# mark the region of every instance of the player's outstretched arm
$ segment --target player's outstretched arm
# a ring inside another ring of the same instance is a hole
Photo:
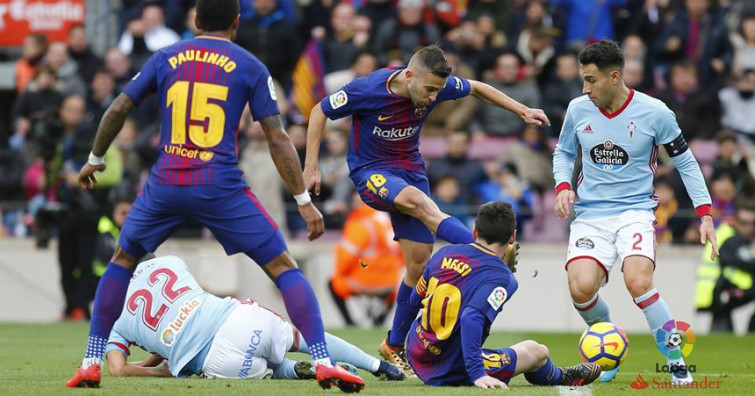
[[[550,122],[542,109],[532,109],[494,88],[488,84],[474,80],[469,80],[471,88],[470,94],[476,98],[486,103],[500,107],[510,111],[518,115],[527,123],[539,125],[549,126]]]
[[[108,149],[121,129],[129,112],[136,105],[128,95],[121,93],[111,104],[104,114],[100,122],[95,138],[89,161],[82,168],[78,176],[78,181],[82,189],[92,189],[97,182],[94,172],[105,170],[106,165],[103,159]]]
[[[107,355],[109,373],[114,376],[119,377],[170,377],[172,376],[166,360],[155,367],[142,367],[128,363],[126,356],[121,351],[111,350]]]
[[[324,129],[326,121],[326,117],[319,102],[311,111],[308,125],[306,151],[305,163],[303,176],[305,185],[307,191],[314,189],[315,195],[320,195],[321,181],[322,177],[319,171],[318,166],[319,153],[322,139],[324,134]]]
[[[307,224],[308,234],[308,239],[313,240],[321,236],[324,231],[324,223],[322,215],[310,200],[303,181],[302,172],[299,158],[289,136],[283,128],[280,116],[276,114],[259,120],[266,135],[272,158],[280,175],[296,198],[299,212]]]

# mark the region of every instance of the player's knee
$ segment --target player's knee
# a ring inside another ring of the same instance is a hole
[[[631,295],[635,298],[640,296],[646,293],[652,289],[652,278],[644,276],[632,276],[627,278],[625,281],[627,288]]]
[[[544,345],[532,340],[526,340],[526,348],[532,359],[534,364],[538,367],[542,366],[547,360],[549,355],[549,349]]]
[[[575,278],[573,279],[569,279],[569,287],[571,296],[573,301],[579,303],[583,303],[588,301],[593,298],[596,292],[595,284],[590,280],[583,278]]]

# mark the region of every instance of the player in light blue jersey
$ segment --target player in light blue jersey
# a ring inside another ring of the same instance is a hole
[[[702,244],[711,241],[713,257],[718,254],[711,212],[711,201],[700,169],[679,128],[674,115],[661,101],[626,87],[622,75],[624,57],[618,45],[613,41],[603,40],[584,49],[579,56],[584,95],[570,101],[553,161],[557,195],[554,212],[562,219],[568,218],[572,202],[577,216],[571,225],[566,267],[573,304],[587,324],[611,321],[607,304],[597,296],[599,288],[607,283],[611,268],[619,258],[625,283],[636,304],[644,313],[652,334],[674,319],[667,305],[653,285],[652,279],[656,263],[655,219],[654,210],[658,204],[652,185],[657,164],[658,146],[662,145],[673,160],[701,219],[700,231]],[[669,367],[676,366],[679,370],[672,370],[672,382],[684,385],[692,380],[677,346],[666,355]],[[571,183],[577,151],[581,145],[582,170],[577,178],[576,195]],[[616,374],[617,369],[602,373],[601,380],[610,381]]]
[[[390,213],[393,228],[406,262],[406,275],[398,290],[393,325],[387,337],[380,346],[380,353],[391,362],[403,368],[408,375],[413,375],[404,355],[404,344],[410,327],[418,312],[410,303],[411,292],[431,255],[435,236],[455,244],[470,243],[474,241],[470,232],[461,221],[442,212],[431,198],[424,162],[419,151],[420,131],[428,115],[438,103],[471,95],[481,100],[518,114],[525,122],[548,125],[549,121],[542,110],[529,108],[487,84],[454,76],[440,46],[432,45],[415,52],[407,66],[378,70],[365,77],[356,79],[315,106],[310,114],[304,175],[306,188],[319,194],[321,177],[318,167],[319,150],[327,117],[333,119],[352,116],[352,130],[347,158],[351,178],[363,201],[374,209]]]
[[[192,276],[185,262],[176,256],[165,256],[146,261],[137,268],[129,284],[126,304],[110,335],[106,348],[106,353],[110,373],[117,376],[168,376],[185,377],[197,374],[212,378],[241,379],[277,378],[300,379],[316,378],[320,381],[327,381],[315,371],[313,362],[294,362],[285,358],[286,351],[309,353],[306,342],[297,329],[277,314],[251,300],[243,301],[228,297],[221,298],[204,291]],[[370,356],[340,338],[326,334],[328,346],[334,359],[350,364],[391,380],[404,380],[404,374],[393,365]],[[154,355],[140,363],[127,363],[131,345],[138,345]]]

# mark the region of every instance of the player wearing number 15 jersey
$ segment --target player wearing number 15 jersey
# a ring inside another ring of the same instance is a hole
[[[247,186],[237,165],[237,138],[240,116],[248,102],[253,118],[260,122],[269,142],[271,155],[281,176],[298,199],[300,215],[306,220],[311,240],[323,232],[322,216],[312,203],[304,187],[299,160],[287,134],[282,126],[271,77],[265,66],[251,54],[231,41],[239,24],[238,0],[198,0],[196,7],[196,27],[202,32],[198,37],[169,46],[156,52],[108,109],[101,120],[89,160],[78,175],[82,188],[91,188],[96,179],[94,172],[105,168],[102,157],[120,129],[129,110],[150,94],[156,91],[160,105],[161,138],[158,159],[147,182],[124,223],[116,251],[100,281],[96,292],[88,346],[81,368],[66,386],[98,386],[104,346],[114,322],[120,313],[136,258],[154,250],[186,220],[193,219],[209,228],[228,254],[243,252],[260,265],[281,291],[290,318],[306,339],[324,386],[337,385],[343,390],[358,391],[363,387],[362,379],[332,365],[327,349],[317,298],[308,282],[287,252],[286,244],[276,225]]]
[[[493,321],[518,288],[518,284],[514,274],[516,260],[507,257],[510,267],[503,261],[509,246],[515,244],[515,216],[510,204],[502,202],[490,202],[479,208],[474,231],[475,242],[470,244],[450,245],[441,248],[429,261],[411,297],[412,305],[422,305],[421,315],[412,325],[407,342],[407,359],[419,378],[428,385],[475,385],[482,388],[505,387],[512,376],[523,373],[529,382],[538,385],[585,385],[595,380],[601,372],[596,364],[582,364],[560,369],[549,359],[547,347],[531,340],[523,341],[511,347],[495,350],[482,348]]]

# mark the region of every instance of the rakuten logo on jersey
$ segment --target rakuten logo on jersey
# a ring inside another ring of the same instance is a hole
[[[605,142],[590,149],[590,155],[594,163],[600,168],[606,171],[618,170],[629,162],[629,154],[622,148],[614,144],[611,140],[606,140]]]
[[[393,141],[398,140],[402,140],[410,137],[416,134],[419,130],[419,126],[413,127],[401,128],[382,129],[376,125],[373,130],[373,135],[376,135],[384,139]]]

